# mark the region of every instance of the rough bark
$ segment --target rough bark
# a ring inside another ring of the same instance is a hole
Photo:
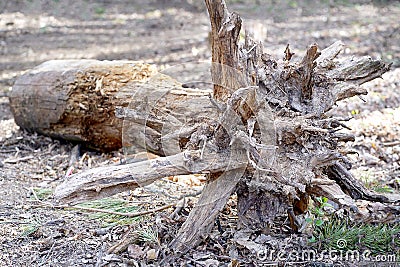
[[[10,105],[16,122],[20,127],[29,131],[33,131],[53,137],[83,143],[92,148],[105,151],[116,150],[124,146],[128,148],[134,146],[138,149],[146,148],[155,153],[161,155],[165,155],[160,140],[163,128],[172,130],[173,121],[161,117],[161,121],[151,121],[151,114],[141,112],[140,103],[142,107],[145,95],[149,105],[151,101],[158,110],[163,110],[164,114],[172,114],[176,115],[175,121],[185,121],[181,118],[194,118],[188,122],[189,126],[206,117],[216,116],[208,96],[211,91],[185,88],[178,82],[160,74],[155,75],[156,71],[154,67],[144,63],[127,61],[65,60],[54,60],[46,62],[27,72],[17,79],[10,95]],[[135,130],[130,132],[130,128],[142,130],[141,134],[147,133],[147,143],[143,143],[144,138],[140,139],[128,134],[136,134]],[[136,116],[131,116],[124,123],[124,113],[129,111],[129,107],[133,108]],[[145,124],[147,131],[142,131]],[[176,125],[175,130],[183,125]],[[122,137],[123,131],[128,136]],[[151,82],[145,83],[151,77]],[[123,127],[128,128],[125,132]]]
[[[168,76],[163,74],[157,74],[139,87],[135,92],[134,96],[127,107],[116,107],[116,117],[123,119],[123,133],[122,137],[124,149],[130,154],[140,151],[146,150],[161,156],[167,156],[180,153],[187,144],[191,136],[200,124],[206,122],[210,122],[217,119],[217,115],[216,108],[210,99],[211,89],[185,88],[180,83]]]
[[[247,85],[243,75],[239,69],[239,50],[238,46],[239,36],[242,21],[238,14],[229,12],[223,0],[215,0],[217,1],[206,0],[205,2],[210,16],[212,36],[212,81],[214,85],[213,96],[216,100],[225,104],[225,111],[219,120],[219,125],[216,127],[213,141],[220,151],[225,151],[229,150],[235,154],[231,160],[240,162],[244,155],[240,146],[233,146],[237,140],[232,140],[232,135],[235,131],[234,127],[240,125],[241,117],[237,115],[236,109],[237,105],[237,101],[232,95],[236,90]],[[190,212],[189,216],[170,245],[175,251],[184,251],[200,243],[203,236],[208,234],[212,227],[217,215],[225,205],[240,179],[245,168],[240,171],[236,170],[221,172],[210,172],[209,176],[210,182],[204,189],[195,208]],[[196,148],[197,145],[195,141],[190,144]]]
[[[239,71],[239,52],[238,45],[239,37],[242,21],[238,14],[234,12],[230,13],[227,8],[225,2],[222,0],[210,1],[205,1],[210,18],[211,24],[212,63],[216,63],[212,65],[212,77],[214,85],[214,98],[220,101],[225,102],[236,89],[246,86],[244,77]]]
[[[21,128],[58,138],[86,143],[90,146],[105,150],[113,150],[121,147],[122,120],[115,118],[114,111],[116,106],[128,106],[134,89],[138,81],[143,81],[156,72],[150,65],[137,62],[117,61],[73,60],[52,60],[44,63],[21,76],[16,81],[10,96],[10,105],[16,122]]]

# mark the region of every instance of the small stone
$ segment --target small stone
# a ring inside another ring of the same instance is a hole
[[[272,240],[271,236],[269,235],[262,234],[256,238],[255,242],[260,244],[264,244]]]
[[[103,236],[107,234],[109,229],[107,228],[99,228],[101,229],[96,229],[94,232],[95,235],[98,236]]]
[[[147,251],[147,259],[150,260],[155,260],[157,257],[157,253],[155,249],[151,249]]]
[[[374,165],[378,163],[379,162],[379,158],[368,153],[364,153],[364,159],[366,164],[370,165]]]

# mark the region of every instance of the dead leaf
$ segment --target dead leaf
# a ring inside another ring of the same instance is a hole
[[[155,249],[151,249],[147,251],[147,259],[149,260],[153,260],[157,259],[158,254],[156,250]]]
[[[139,246],[135,244],[130,244],[127,249],[129,257],[133,259],[138,259],[143,258],[144,254],[145,254],[142,248],[142,247]]]

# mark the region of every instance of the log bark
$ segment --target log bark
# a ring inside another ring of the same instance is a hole
[[[161,155],[177,153],[176,148],[172,151],[166,153],[167,148],[162,147],[160,138],[162,131],[180,129],[183,125],[173,125],[175,121],[187,121],[188,126],[206,117],[216,117],[214,108],[208,97],[212,90],[199,90],[183,87],[182,84],[164,75],[156,74],[155,68],[147,64],[129,61],[66,60],[53,60],[44,63],[27,72],[16,80],[10,95],[10,104],[16,123],[23,129],[36,132],[56,138],[83,143],[92,148],[104,151],[116,150],[124,146],[128,149],[133,146],[137,149],[146,148],[153,153]],[[162,121],[152,121],[151,108],[148,113],[141,113],[140,106],[143,106],[144,96],[148,96],[148,107],[151,103],[158,111],[162,110],[164,114],[176,114],[174,120],[159,116]],[[136,116],[129,118],[124,122],[126,108],[135,109]],[[142,136],[147,133],[146,138],[136,138],[135,134]],[[182,118],[193,118],[191,121]],[[146,83],[151,76],[151,82]],[[138,125],[145,125],[146,129]],[[141,129],[139,133],[134,129]],[[128,134],[123,137],[123,132]]]
[[[73,60],[53,60],[44,63],[27,72],[16,80],[10,95],[10,106],[17,124],[23,129],[36,132],[57,138],[86,143],[91,147],[103,150],[113,150],[121,147],[122,120],[115,118],[114,111],[116,106],[127,106],[138,82],[146,80],[149,76],[155,73],[155,69],[149,65],[137,62],[119,61]]]
[[[239,71],[239,51],[238,44],[242,21],[238,14],[234,12],[232,13],[229,12],[224,1],[219,0],[215,1],[205,1],[210,18],[211,24],[211,30],[212,60],[212,77],[214,85],[214,90],[213,94],[214,98],[220,101],[225,102],[236,89],[246,86],[246,81],[243,75]]]
[[[161,74],[157,74],[152,77],[145,83],[140,86],[135,92],[128,107],[116,107],[116,117],[123,119],[122,136],[122,144],[126,152],[133,154],[145,150],[161,156],[167,156],[180,153],[186,146],[194,132],[201,123],[216,121],[218,114],[218,110],[210,98],[213,89],[185,88],[186,85],[179,82],[167,75]]]

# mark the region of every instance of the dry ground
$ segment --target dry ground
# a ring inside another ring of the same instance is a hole
[[[127,224],[105,225],[104,219],[94,218],[84,211],[49,207],[48,192],[63,180],[69,166],[73,145],[22,131],[15,125],[8,103],[7,94],[16,78],[24,71],[50,59],[133,59],[155,64],[161,69],[180,63],[211,59],[208,39],[209,25],[205,9],[199,1],[127,0],[110,1],[34,0],[0,1],[0,247],[0,266],[133,266],[137,263],[158,265],[165,256],[161,252],[156,261],[152,261],[151,248],[164,248],[183,219],[173,220],[169,218],[172,208]],[[365,85],[370,91],[364,102],[357,98],[341,104],[335,112],[355,116],[348,124],[357,137],[353,145],[354,173],[370,187],[375,188],[387,186],[398,191],[400,184],[400,29],[399,23],[400,7],[399,1],[320,1],[319,5],[313,1],[228,1],[229,9],[238,11],[250,28],[255,28],[269,53],[281,58],[288,42],[299,57],[307,46],[315,42],[323,48],[337,40],[343,40],[347,45],[346,53],[378,57],[394,63],[392,69],[380,80],[373,81]],[[234,211],[234,200],[220,217],[225,234],[212,236],[211,248],[206,244],[177,261],[172,265],[185,264],[189,266],[212,266],[229,262],[229,257],[238,257],[249,264],[255,256],[231,249],[234,245],[229,240],[233,230],[230,216]],[[127,193],[119,197],[144,210],[175,201],[167,197],[165,192],[182,194],[198,189],[202,182],[195,176],[180,182],[160,182],[159,187],[142,190],[140,199],[134,199]],[[79,161],[75,163],[75,172],[95,166],[118,163],[123,157],[121,152],[102,154],[82,149]],[[133,233],[145,228],[158,232],[161,243],[144,238],[117,253],[107,253],[109,248]],[[184,210],[183,215],[190,209],[190,202]],[[164,194],[156,194],[156,190],[162,190]]]

